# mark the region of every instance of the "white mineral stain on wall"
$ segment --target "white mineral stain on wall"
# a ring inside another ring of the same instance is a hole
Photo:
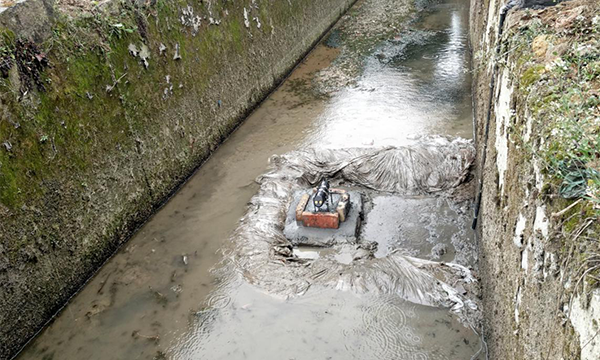
[[[527,244],[523,250],[522,253],[521,266],[525,273],[529,272],[528,271],[528,257],[529,249],[531,246],[531,239],[529,239]]]
[[[244,24],[246,28],[249,28],[250,26],[250,24],[248,11],[244,6]]]
[[[520,213],[519,212],[519,217],[516,226],[515,231],[515,235],[513,239],[514,244],[518,247],[521,248],[523,245],[523,233],[526,227],[527,219]]]
[[[498,89],[499,87],[498,100],[495,108],[496,122],[496,140],[495,145],[497,152],[497,159],[496,159],[499,176],[499,185],[502,196],[504,193],[504,183],[505,173],[507,169],[508,155],[508,127],[510,123],[511,114],[510,101],[513,90],[510,85],[509,69],[505,68],[500,79]]]
[[[546,215],[545,208],[545,206],[538,206],[536,209],[536,214],[534,222],[534,232],[536,231],[540,231],[544,238],[548,238],[549,228],[549,221]]]
[[[588,308],[584,308],[581,300],[579,296],[574,299],[570,315],[570,320],[573,327],[579,336],[581,352],[581,360],[595,360],[600,359],[600,338],[599,334],[600,328],[600,291],[595,289]]]
[[[558,271],[558,267],[557,258],[555,254],[553,253],[545,253],[544,264],[543,274],[544,280],[550,275],[556,274]]]

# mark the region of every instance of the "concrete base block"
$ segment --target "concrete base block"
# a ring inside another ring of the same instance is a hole
[[[350,209],[346,221],[340,223],[339,229],[327,229],[304,227],[301,222],[296,222],[296,208],[303,194],[310,190],[301,190],[294,193],[292,202],[289,206],[284,230],[285,235],[295,246],[299,245],[327,247],[340,243],[356,243],[361,221],[362,205],[362,201],[361,194],[355,191],[348,191],[350,198]]]

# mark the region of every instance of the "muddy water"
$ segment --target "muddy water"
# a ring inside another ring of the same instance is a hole
[[[417,135],[442,134],[468,137],[472,134],[467,50],[468,0],[451,0],[426,7],[418,21],[409,26],[398,23],[398,31],[389,39],[378,40],[364,59],[352,82],[324,95],[312,90],[319,71],[336,68],[348,47],[319,45],[276,92],[263,103],[153,219],[102,269],[49,327],[21,354],[21,359],[310,359],[468,359],[480,348],[476,335],[453,318],[447,310],[416,305],[392,296],[360,295],[328,289],[311,288],[304,296],[291,299],[272,297],[247,284],[240,275],[219,266],[220,250],[244,213],[245,206],[257,189],[254,179],[264,171],[269,157],[305,146],[336,147],[410,144]],[[365,237],[387,233],[392,241],[380,244],[377,257],[397,248],[415,256],[429,258],[436,243],[446,243],[447,249],[440,259],[475,265],[466,225],[465,211],[436,198],[403,198],[383,196],[372,198],[372,209],[364,229]],[[396,0],[364,0],[355,11],[363,14],[380,5],[403,6]],[[350,14],[338,25],[351,30],[354,18]],[[388,219],[393,212],[407,220]]]
[[[475,265],[477,254],[474,245],[473,233],[468,228],[471,213],[467,204],[457,205],[447,199],[421,196],[417,197],[377,196],[372,199],[372,210],[367,214],[361,237],[368,241],[375,241],[379,244],[375,257],[383,257],[395,250],[400,251],[410,256],[437,261],[452,262],[467,266]]]

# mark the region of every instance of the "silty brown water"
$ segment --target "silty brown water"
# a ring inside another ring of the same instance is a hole
[[[328,38],[307,57],[284,84],[265,101],[188,182],[84,288],[49,327],[21,354],[21,359],[205,359],[237,358],[260,359],[349,359],[469,359],[479,348],[478,338],[446,310],[418,305],[388,295],[378,296],[315,288],[300,297],[285,300],[262,292],[218,264],[222,257],[219,252],[245,211],[245,205],[259,188],[253,180],[265,170],[268,157],[306,146],[335,148],[411,144],[418,135],[439,134],[469,137],[472,131],[469,66],[467,52],[468,0],[453,0],[427,5],[418,21],[407,26],[408,11],[394,9],[415,7],[409,1],[367,0],[359,2],[341,21]],[[364,230],[365,234],[396,233],[396,242],[381,244],[379,257],[396,248],[426,259],[437,236],[451,248],[443,259],[474,265],[470,253],[454,247],[453,235],[465,231],[467,219],[437,198],[409,199],[385,196],[373,198],[373,209]],[[390,229],[378,225],[376,218],[397,210],[400,216],[413,201],[413,219]],[[381,23],[387,24],[386,37],[373,40],[365,29],[380,32]],[[359,49],[348,40],[348,34],[364,34],[365,40]],[[383,13],[388,14],[387,23],[380,20]],[[340,78],[351,81],[334,82]]]

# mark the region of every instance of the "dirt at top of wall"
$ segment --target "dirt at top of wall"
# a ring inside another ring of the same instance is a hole
[[[124,3],[132,4],[138,7],[150,6],[155,4],[158,0],[102,0],[98,1],[90,0],[55,0],[55,8],[63,13],[73,17],[91,13],[100,10],[102,10]],[[204,1],[198,1],[201,3]]]
[[[95,1],[87,0],[56,0],[56,6],[61,10],[74,13],[84,11],[91,11],[96,8],[112,0],[104,0],[99,2]]]

